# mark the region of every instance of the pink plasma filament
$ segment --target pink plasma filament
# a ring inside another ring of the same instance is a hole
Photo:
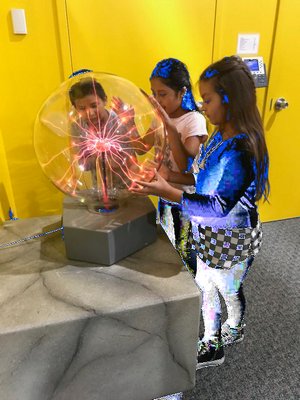
[[[144,142],[142,137],[138,134],[135,125],[131,123],[131,128],[127,128],[127,123],[132,117],[127,115],[126,111],[117,116],[110,115],[106,124],[102,126],[99,119],[94,123],[90,119],[86,122],[82,122],[82,119],[75,119],[73,113],[69,114],[72,124],[77,128],[77,135],[71,134],[72,139],[69,148],[65,148],[60,152],[55,155],[44,164],[44,168],[48,166],[62,155],[68,154],[70,147],[73,154],[73,159],[70,165],[62,176],[54,182],[58,187],[71,194],[76,195],[77,190],[82,188],[80,177],[83,171],[94,169],[97,177],[97,187],[102,190],[103,198],[104,202],[108,201],[108,192],[109,186],[113,184],[108,181],[110,176],[114,176],[122,185],[128,189],[134,180],[151,180],[154,175],[154,171],[146,167],[147,163],[151,158],[159,163],[161,160],[161,155],[154,146],[152,148]],[[139,165],[136,153],[142,149],[143,154],[147,153],[148,157]],[[148,130],[144,137],[155,134],[156,128]],[[79,162],[81,172],[79,177],[77,177],[78,171],[75,167]],[[61,130],[60,126],[54,126],[54,128]]]
[[[110,121],[106,123],[103,129],[92,124],[87,129],[77,124],[82,132],[79,141],[72,142],[77,154],[77,158],[84,169],[91,161],[95,163],[95,167],[101,179],[101,184],[103,197],[108,199],[107,184],[108,171],[110,171],[122,181],[125,187],[129,188],[129,184],[132,180],[145,178],[142,167],[138,164],[135,153],[136,149],[143,147],[147,153],[147,145],[145,145],[140,137],[136,137],[132,138],[132,129],[127,130],[125,125],[122,124],[119,118],[114,117]]]

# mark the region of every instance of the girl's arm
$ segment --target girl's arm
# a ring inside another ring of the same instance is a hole
[[[156,180],[151,182],[137,182],[139,186],[133,189],[134,193],[149,194],[163,197],[169,200],[182,203],[183,209],[188,215],[193,216],[223,217],[228,214],[239,200],[254,179],[252,165],[250,156],[244,151],[231,150],[224,155],[217,165],[220,171],[216,171],[218,177],[218,186],[215,190],[215,194],[190,194],[174,188],[163,179],[160,175],[156,173]]]
[[[206,129],[206,125],[204,117],[200,114],[196,113],[193,117],[186,122],[185,130],[185,134],[182,138],[181,132],[179,132],[165,111],[157,102],[156,107],[165,125],[168,135],[170,145],[174,159],[180,171],[183,172],[187,170],[188,160],[190,157],[195,158],[199,152],[200,145],[206,141],[208,136]],[[200,133],[203,136],[199,136]]]
[[[201,144],[205,143],[208,137],[208,135],[203,135],[201,136],[192,136],[187,138],[184,143],[184,146],[189,156],[194,158],[198,155],[200,146]]]
[[[164,120],[166,128],[168,134],[168,138],[173,155],[176,163],[180,171],[186,171],[188,163],[188,157],[194,157],[197,155],[201,143],[198,136],[189,137],[183,145],[180,135],[176,128],[171,122],[168,116],[165,116]]]
[[[80,127],[80,125],[76,122],[72,122],[70,128],[71,151],[74,157],[75,155],[78,161],[81,161],[82,156],[80,159],[79,155],[81,151],[82,144],[82,140],[81,135],[83,132],[83,131]]]
[[[158,170],[159,175],[161,175],[166,181],[183,185],[195,185],[195,179],[193,174],[191,173],[183,173],[175,171],[170,170],[168,167],[163,164],[162,163],[160,167]]]

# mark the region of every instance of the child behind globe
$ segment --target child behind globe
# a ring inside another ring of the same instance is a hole
[[[92,178],[92,188],[97,191],[102,190],[104,196],[112,194],[107,192],[107,188],[124,189],[128,188],[129,182],[129,166],[134,156],[134,152],[130,145],[130,137],[128,137],[126,130],[117,114],[113,111],[106,108],[107,102],[107,96],[102,86],[98,81],[91,77],[84,77],[72,86],[69,91],[69,97],[72,104],[76,111],[76,115],[72,122],[71,126],[72,148],[79,166],[82,171],[90,171]]]

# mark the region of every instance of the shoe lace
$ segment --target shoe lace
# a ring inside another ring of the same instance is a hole
[[[223,325],[222,328],[221,334],[222,338],[224,337],[228,337],[232,336],[232,328],[230,328],[230,326],[226,324],[227,325]]]
[[[228,324],[224,324],[222,327],[221,336],[223,341],[226,340],[233,340],[239,337],[242,333],[242,331],[244,327],[244,325],[242,325],[239,327],[235,328],[231,328]]]

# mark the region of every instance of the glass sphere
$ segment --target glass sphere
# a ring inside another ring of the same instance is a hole
[[[117,208],[121,200],[129,196],[131,186],[136,180],[149,181],[154,178],[154,168],[159,169],[163,156],[166,138],[164,125],[157,112],[146,95],[130,81],[112,74],[91,72],[76,75],[64,82],[43,104],[36,119],[34,131],[34,146],[38,160],[44,172],[56,187],[66,194],[75,197],[86,203],[91,211],[107,211]]]

